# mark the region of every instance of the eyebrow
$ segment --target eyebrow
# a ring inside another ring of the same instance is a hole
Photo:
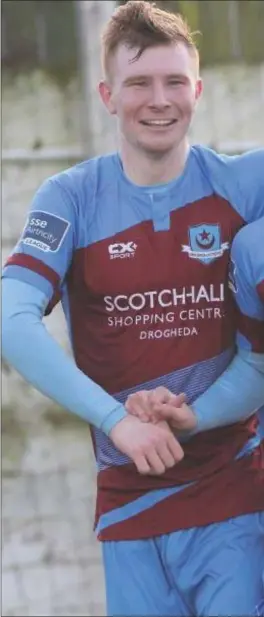
[[[124,84],[128,84],[135,81],[140,80],[142,80],[152,78],[152,76],[150,73],[149,75],[145,74],[137,74],[139,75],[134,75],[129,77],[124,80]],[[174,73],[163,76],[169,79],[188,79],[188,76],[184,74],[180,73]]]
[[[147,75],[139,74],[141,75],[137,75],[131,76],[125,79],[123,83],[126,84],[128,84],[135,81],[145,79],[147,79],[151,76]]]

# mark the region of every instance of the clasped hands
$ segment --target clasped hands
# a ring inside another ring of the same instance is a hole
[[[166,387],[159,387],[152,390],[142,390],[128,396],[125,406],[128,415],[114,426],[110,433],[110,437],[116,447],[122,452],[131,458],[135,464],[139,473],[145,475],[160,475],[180,461],[185,456],[182,447],[176,435],[185,434],[195,429],[197,421],[194,412],[186,403],[186,398],[184,394],[174,395]]]
[[[143,422],[151,422],[154,424],[158,424],[163,421],[167,421],[173,429],[180,432],[193,430],[196,426],[196,418],[194,413],[190,407],[186,404],[186,395],[182,393],[178,395],[171,393],[170,390],[162,386],[152,390],[142,390],[128,396],[125,406],[127,411],[131,414],[137,417]]]

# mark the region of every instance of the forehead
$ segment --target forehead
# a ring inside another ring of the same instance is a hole
[[[182,43],[168,45],[163,45],[147,48],[138,59],[134,60],[138,50],[129,48],[123,44],[119,46],[113,59],[112,68],[114,78],[116,78],[121,81],[135,75],[164,76],[168,74],[184,74],[188,75],[193,72],[195,64],[195,60],[186,46]]]

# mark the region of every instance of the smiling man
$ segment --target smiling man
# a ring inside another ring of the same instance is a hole
[[[106,30],[104,38],[103,55],[103,64],[107,79],[101,82],[99,88],[102,99],[111,114],[117,115],[122,142],[126,144],[122,156],[122,162],[125,173],[129,167],[129,179],[139,185],[168,182],[184,169],[189,150],[187,134],[195,109],[196,104],[202,92],[202,82],[199,76],[199,56],[187,26],[179,16],[175,18],[177,23],[177,41],[169,14],[160,13],[160,20],[165,31],[154,29],[152,34],[144,31],[144,20],[146,16],[147,7],[140,18],[140,10],[134,2],[134,12],[138,11],[141,30],[125,32],[119,44],[113,33],[113,29]],[[156,39],[156,46],[152,44],[151,38]],[[135,152],[137,156],[137,164],[135,169]],[[151,13],[148,24],[151,29]],[[178,163],[175,168],[175,157]]]
[[[264,216],[263,150],[235,157],[221,156],[202,146],[189,146],[188,131],[202,90],[198,54],[191,32],[180,16],[167,13],[146,2],[129,2],[115,11],[102,36],[103,78],[98,90],[108,112],[117,118],[120,141],[120,152],[86,161],[47,180],[36,193],[25,229],[4,270],[3,293],[3,350],[7,360],[39,390],[90,423],[98,468],[96,529],[103,546],[108,614],[121,616],[250,615],[262,599],[264,481],[260,441],[256,435],[255,411],[262,404],[264,380],[261,364],[255,365],[252,354],[235,354],[232,293],[228,291],[228,265],[231,242],[242,225]],[[160,386],[167,389],[179,406],[186,396],[199,415],[199,433],[181,445],[165,421],[157,426],[127,414],[125,404],[131,393]],[[60,297],[62,301],[74,353],[73,362],[47,332],[42,322],[43,314],[51,309]]]

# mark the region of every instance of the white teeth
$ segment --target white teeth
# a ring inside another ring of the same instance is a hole
[[[151,120],[149,121],[144,121],[144,123],[151,125],[156,125],[165,126],[170,124],[174,121],[172,120]]]

